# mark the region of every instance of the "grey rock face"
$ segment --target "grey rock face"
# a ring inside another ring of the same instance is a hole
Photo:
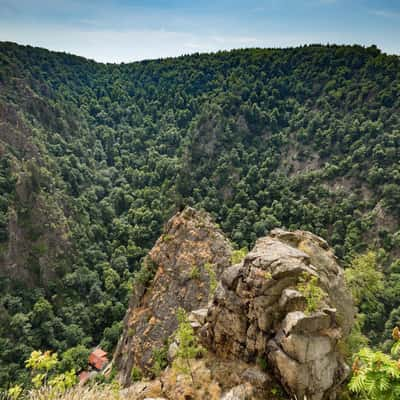
[[[246,384],[242,384],[233,388],[228,392],[221,397],[221,400],[251,400],[252,398],[253,393],[251,385]]]
[[[165,227],[164,233],[158,240],[150,252],[149,257],[158,268],[153,281],[146,287],[136,284],[124,322],[124,330],[114,355],[114,363],[119,371],[120,382],[125,386],[131,383],[131,372],[133,367],[140,368],[145,374],[152,368],[154,351],[160,350],[177,328],[176,310],[181,307],[188,311],[197,310],[189,316],[195,330],[203,324],[207,314],[207,307],[210,295],[210,273],[204,264],[210,264],[218,280],[222,271],[230,266],[231,248],[230,243],[212,221],[208,215],[190,208],[186,209],[169,220]],[[170,358],[174,357],[171,350]]]
[[[226,269],[222,276],[207,317],[207,322],[201,330],[204,343],[218,354],[251,362],[259,358],[266,360],[278,379],[286,389],[290,395],[311,400],[334,399],[338,387],[347,376],[348,370],[338,349],[338,342],[349,334],[352,325],[355,312],[350,295],[345,286],[342,270],[338,264],[332,251],[324,240],[308,232],[299,231],[291,232],[280,230],[273,230],[270,236],[259,239],[254,248],[245,258],[242,263]],[[317,276],[320,288],[327,294],[316,312],[306,312],[307,301],[298,289],[299,280],[305,273],[309,276]]]
[[[339,387],[349,372],[337,345],[350,333],[355,313],[351,297],[345,286],[343,273],[332,251],[324,240],[308,232],[275,230],[268,236],[259,239],[254,248],[241,263],[230,266],[231,245],[206,214],[188,208],[168,221],[164,233],[148,255],[158,269],[153,281],[147,286],[136,284],[125,320],[124,331],[114,356],[114,363],[119,371],[120,382],[127,387],[131,382],[131,371],[133,367],[141,369],[145,376],[152,368],[154,350],[160,350],[177,328],[176,310],[181,307],[187,311],[189,322],[205,347],[210,350],[206,356],[209,361],[195,360],[197,374],[212,387],[212,399],[234,400],[263,399],[270,391],[274,381],[278,381],[292,398],[312,400],[334,400]],[[204,393],[193,394],[193,388],[184,384],[167,367],[161,380],[134,383],[129,392],[140,392],[138,399],[164,397],[171,399],[184,399],[190,392],[194,399],[203,398]],[[317,285],[326,294],[313,312],[307,307],[308,301],[298,284],[305,273],[307,277],[317,277]],[[173,363],[179,345],[173,341],[167,350],[168,362]],[[210,264],[218,281],[214,294],[210,292]],[[275,378],[259,368],[265,363]]]

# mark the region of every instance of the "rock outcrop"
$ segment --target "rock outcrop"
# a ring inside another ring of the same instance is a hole
[[[149,377],[154,361],[154,351],[164,348],[169,365],[156,380],[136,383],[127,390],[129,400],[150,397],[187,400],[208,398],[218,400],[272,399],[277,387],[283,387],[291,398],[314,400],[334,400],[339,387],[349,372],[339,349],[340,342],[350,333],[355,312],[350,295],[345,286],[343,272],[332,251],[324,240],[308,232],[301,231],[289,232],[279,229],[272,231],[270,235],[259,239],[253,249],[239,264],[231,266],[231,245],[206,214],[188,208],[168,221],[164,233],[149,254],[149,259],[158,267],[154,280],[147,286],[137,283],[125,321],[125,328],[114,358],[114,364],[119,369],[121,383],[128,387],[132,382],[130,373],[134,367]],[[170,340],[177,327],[176,311],[180,306],[188,312],[188,319],[197,336],[207,350],[202,359],[192,360],[192,377],[181,375],[171,367],[179,344]]]
[[[348,369],[340,353],[338,345],[349,333],[353,322],[354,310],[351,297],[345,287],[342,270],[338,264],[332,251],[324,240],[310,233],[302,231],[289,232],[281,230],[273,230],[270,236],[259,239],[254,248],[241,263],[225,270],[215,294],[213,305],[209,308],[207,322],[201,330],[204,341],[217,354],[247,361],[264,360],[290,395],[294,395],[298,399],[318,400],[335,398],[337,388],[347,376]],[[298,288],[300,279],[309,280],[309,288],[325,294],[323,299],[306,298],[308,294]],[[311,310],[306,303],[312,301],[316,302]],[[312,283],[312,276],[317,277]]]
[[[149,400],[153,398],[159,398],[171,400],[271,400],[284,399],[283,395],[279,397],[270,394],[275,392],[271,379],[267,373],[262,371],[256,366],[252,366],[239,360],[224,360],[210,352],[201,359],[192,360],[191,365],[194,381],[192,382],[190,374],[177,373],[173,368],[168,368],[158,377],[152,380],[144,380],[133,384],[121,392],[121,400]]]
[[[168,339],[177,327],[176,311],[180,307],[190,311],[207,306],[210,296],[210,280],[219,280],[220,273],[230,265],[231,251],[231,245],[206,213],[198,212],[191,208],[187,208],[169,220],[165,227],[165,232],[159,239],[149,254],[149,260],[156,265],[157,269],[153,282],[147,287],[139,282],[135,284],[134,293],[131,299],[130,306],[124,321],[124,332],[114,356],[114,363],[119,370],[121,383],[125,386],[131,384],[131,372],[133,367],[141,369],[145,373],[150,371],[154,362],[154,352],[163,348]]]

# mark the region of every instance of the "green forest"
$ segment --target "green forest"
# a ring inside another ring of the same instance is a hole
[[[71,55],[0,41],[0,388],[30,381],[24,363],[35,349],[53,350],[59,353],[61,368],[67,370],[87,356],[88,349],[98,344],[110,352],[117,343],[133,285],[137,279],[146,280],[151,272],[141,264],[170,216],[187,204],[208,211],[238,249],[252,247],[256,239],[276,227],[308,230],[326,239],[345,268],[355,264],[360,254],[372,254],[385,283],[376,297],[361,296],[359,310],[363,315],[362,332],[376,349],[389,350],[392,330],[400,321],[400,57],[383,54],[377,47],[315,45],[288,49],[249,49],[122,64],[102,64]]]

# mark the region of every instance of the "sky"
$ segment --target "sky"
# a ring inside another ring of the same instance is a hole
[[[125,62],[174,56],[199,52],[210,52],[248,47],[289,47],[315,43],[376,45],[386,53],[400,55],[400,0],[198,0],[194,1],[168,0],[0,0],[0,41],[11,41],[79,55],[102,62]]]

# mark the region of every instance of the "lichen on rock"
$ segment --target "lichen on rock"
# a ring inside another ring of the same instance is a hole
[[[301,399],[317,400],[335,398],[336,390],[348,374],[348,369],[339,350],[338,342],[349,334],[354,319],[354,309],[351,297],[345,286],[342,270],[338,264],[332,251],[324,240],[308,232],[301,231],[289,232],[277,228],[268,236],[258,240],[254,248],[245,258],[241,264],[230,267],[223,274],[212,305],[209,309],[207,322],[201,330],[204,343],[221,356],[240,359],[251,362],[259,358],[265,358],[278,379],[290,395],[294,395]],[[307,300],[297,288],[304,274],[316,277],[321,290],[326,294],[316,310],[308,313],[306,308]]]
[[[339,343],[350,333],[355,313],[351,297],[345,285],[342,268],[338,264],[333,252],[324,240],[308,232],[300,231],[290,232],[279,229],[273,230],[270,235],[259,239],[250,253],[238,264],[230,265],[232,247],[207,214],[187,208],[167,223],[163,234],[149,253],[149,258],[157,267],[155,278],[148,286],[136,284],[125,322],[125,329],[114,357],[114,364],[119,371],[120,381],[126,386],[131,385],[130,370],[139,368],[146,375],[151,375],[155,351],[164,348],[165,360],[169,365],[156,380],[146,384],[155,396],[171,399],[270,399],[274,385],[281,385],[290,397],[312,400],[335,400],[338,389],[349,371],[339,350]],[[192,360],[193,378],[183,376],[172,367],[179,345],[173,338],[178,325],[176,311],[181,307],[186,310],[188,321],[207,351],[201,359]],[[132,390],[141,389],[140,382]]]
[[[168,339],[177,328],[176,312],[181,306],[186,312],[207,307],[210,295],[210,275],[204,265],[212,266],[216,279],[219,279],[221,272],[229,266],[232,248],[230,243],[212,221],[208,214],[200,212],[188,207],[170,219],[165,226],[164,232],[151,250],[148,257],[157,266],[157,271],[153,280],[148,287],[139,283],[135,285],[129,308],[124,321],[124,332],[114,356],[114,363],[119,371],[121,383],[126,386],[131,383],[131,371],[134,366],[141,369],[145,373],[151,374],[152,367],[154,362],[154,351],[165,346]]]

